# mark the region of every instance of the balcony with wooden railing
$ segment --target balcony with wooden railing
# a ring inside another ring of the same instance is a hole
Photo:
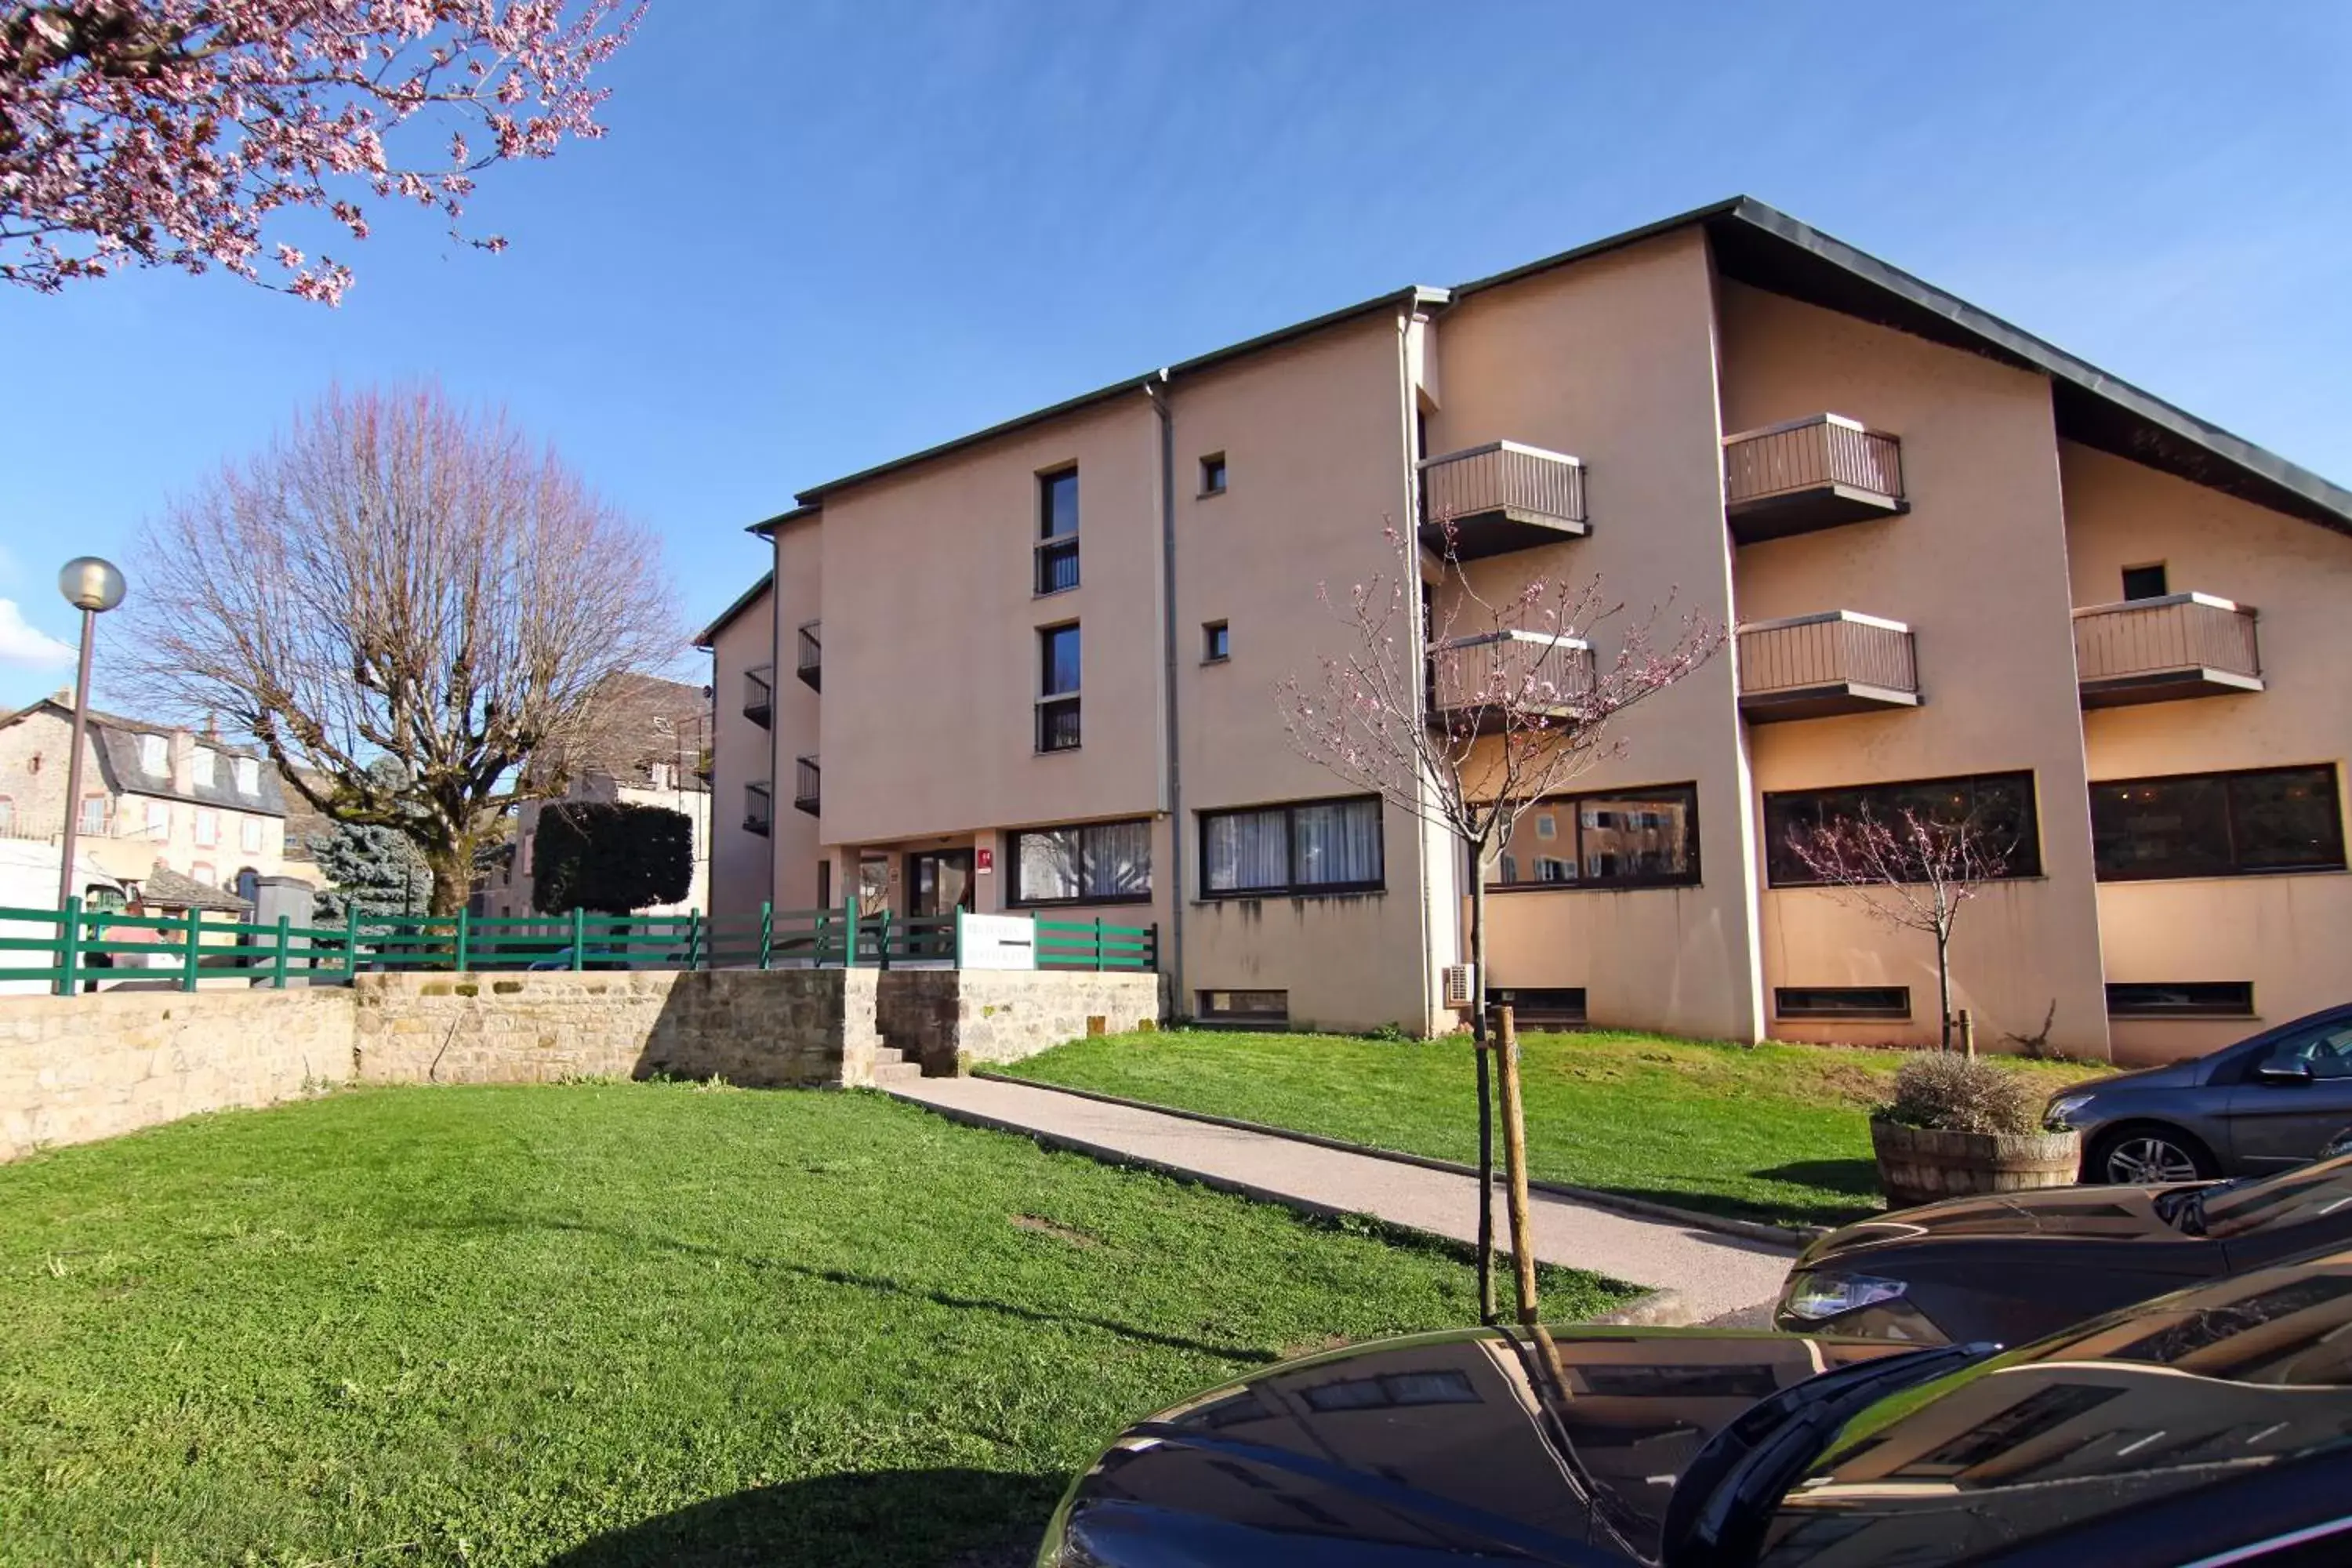
[[[1843,610],[1742,625],[1737,629],[1740,710],[1752,723],[1810,719],[1918,706],[1919,699],[1914,636],[1904,623]]]
[[[1489,733],[1545,718],[1565,726],[1573,723],[1580,703],[1595,688],[1596,666],[1591,647],[1579,638],[1512,629],[1447,639],[1431,649],[1426,691],[1430,721],[1435,727],[1463,733]]]
[[[769,837],[772,826],[772,797],[771,786],[766,781],[745,784],[745,811],[743,826],[747,831],[761,837]]]
[[[1424,547],[1465,561],[1586,536],[1590,531],[1586,517],[1582,465],[1577,458],[1510,441],[1501,441],[1422,460],[1423,517],[1418,537]]]
[[[2263,690],[2254,609],[2198,592],[2074,609],[2074,625],[2082,707],[2090,709]]]
[[[772,666],[761,666],[745,672],[745,690],[742,711],[747,718],[764,728],[771,726],[773,708]]]
[[[793,805],[796,809],[813,816],[819,815],[821,810],[821,773],[818,756],[811,754],[796,758]]]
[[[1837,414],[1820,414],[1724,437],[1727,518],[1735,539],[1742,544],[1899,514],[1908,510],[1904,491],[1899,439]]]
[[[796,677],[813,690],[822,690],[822,651],[820,635],[821,622],[812,621],[801,626],[797,631]]]

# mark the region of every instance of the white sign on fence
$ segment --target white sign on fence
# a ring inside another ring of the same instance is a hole
[[[961,918],[961,966],[969,969],[995,970],[1034,970],[1035,966],[1035,921],[1026,917],[966,912]]]

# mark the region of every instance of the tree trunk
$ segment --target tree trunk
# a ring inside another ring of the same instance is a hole
[[[425,861],[434,879],[426,912],[435,917],[453,918],[467,903],[471,892],[472,857],[469,846],[431,847],[422,851]]]
[[[1519,1050],[1513,1008],[1503,1006],[1496,1009],[1495,1048],[1504,1122],[1508,1213],[1519,1323],[1532,1327],[1539,1321],[1538,1286],[1530,1217],[1523,1101],[1520,1090]]]
[[[1941,1049],[1948,1052],[1951,1049],[1952,1023],[1948,971],[1948,935],[1939,931],[1937,937],[1937,952],[1938,976],[1939,1013],[1941,1023]]]
[[[1486,897],[1484,887],[1481,846],[1471,845],[1469,858],[1472,879],[1470,944],[1473,982],[1472,1017],[1478,1109],[1478,1172],[1476,1253],[1479,1307],[1482,1322],[1492,1326],[1498,1319],[1496,1293],[1493,1213],[1493,1184],[1494,1165],[1491,1072],[1486,1018]]]

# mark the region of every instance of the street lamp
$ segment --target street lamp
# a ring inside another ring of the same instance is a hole
[[[119,606],[126,592],[123,575],[113,564],[100,558],[87,556],[68,561],[58,575],[59,589],[66,600],[82,612],[79,650],[71,726],[58,908],[63,912],[74,892],[74,868],[79,816],[87,710],[93,651],[96,616]]]

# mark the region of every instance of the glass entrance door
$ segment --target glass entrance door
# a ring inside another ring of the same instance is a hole
[[[967,847],[914,852],[908,855],[906,877],[910,915],[918,917],[943,916],[958,909],[968,910],[974,909],[973,850]]]

